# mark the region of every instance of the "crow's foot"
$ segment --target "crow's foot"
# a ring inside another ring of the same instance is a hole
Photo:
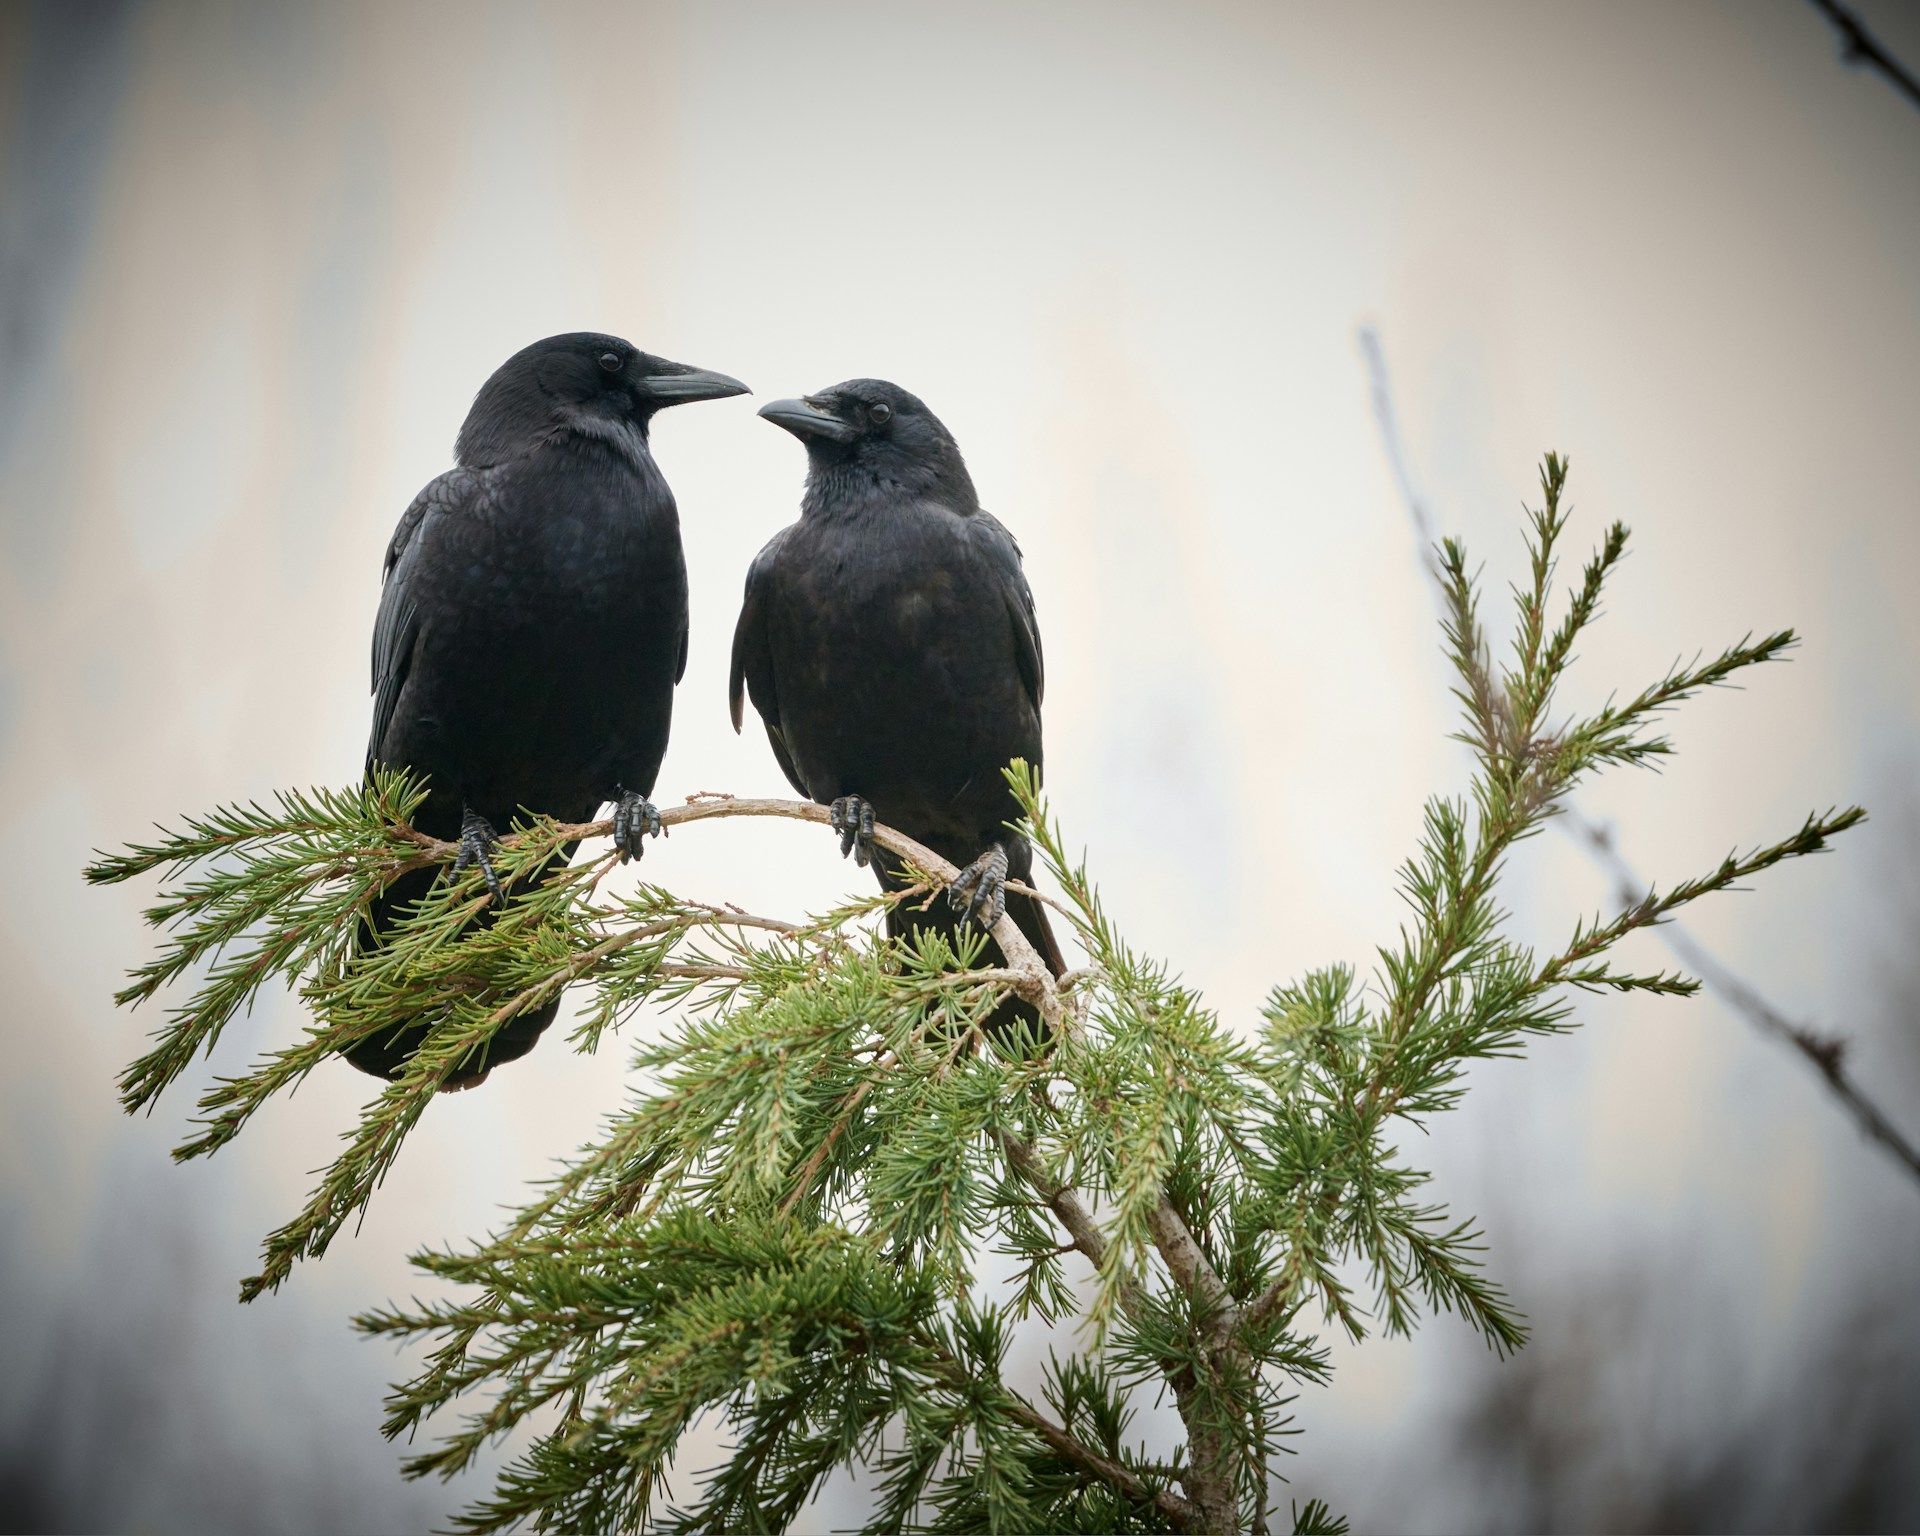
[[[493,867],[491,853],[498,843],[498,836],[487,820],[469,808],[464,811],[457,855],[451,870],[456,877],[468,867],[478,867],[495,905],[504,905],[506,898],[505,890]]]
[[[1005,886],[1008,867],[1008,857],[1005,849],[995,844],[959,873],[947,889],[950,906],[961,911],[963,919],[986,931],[993,927],[1005,910]]]
[[[872,806],[860,796],[850,794],[834,800],[829,807],[831,828],[838,833],[843,857],[852,853],[858,866],[865,867],[873,862],[875,818]]]
[[[639,859],[644,851],[644,839],[648,836],[665,836],[665,828],[659,812],[646,796],[633,791],[621,789],[616,800],[613,821],[613,840],[623,864],[630,859]]]

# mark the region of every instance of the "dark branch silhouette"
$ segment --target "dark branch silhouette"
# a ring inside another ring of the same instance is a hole
[[[1920,1151],[1853,1080],[1846,1064],[1846,1039],[1798,1025],[1752,986],[1705,951],[1678,923],[1666,922],[1657,930],[1670,951],[1736,1014],[1760,1032],[1788,1044],[1812,1066],[1859,1128],[1920,1180]],[[1394,405],[1383,349],[1378,334],[1370,327],[1361,327],[1358,339],[1368,372],[1374,410],[1384,451],[1419,541],[1422,564],[1444,597],[1444,577],[1436,558],[1436,533],[1432,514],[1414,484]],[[1559,820],[1562,827],[1609,873],[1623,908],[1643,900],[1647,887],[1615,844],[1611,831],[1568,804]]]
[[[1920,1152],[1854,1084],[1846,1068],[1847,1041],[1838,1035],[1825,1035],[1795,1023],[1747,983],[1701,947],[1682,926],[1675,924],[1662,927],[1662,936],[1671,953],[1736,1012],[1760,1030],[1788,1044],[1815,1065],[1867,1135],[1881,1143],[1920,1178]],[[1618,849],[1610,827],[1570,813],[1565,828],[1586,845],[1614,882],[1617,900],[1627,906],[1642,900],[1647,887]]]
[[[1840,60],[1850,68],[1865,66],[1877,71],[1916,108],[1920,108],[1920,80],[1886,50],[1851,11],[1836,0],[1811,0],[1812,5],[1825,16],[1839,34],[1841,41]]]

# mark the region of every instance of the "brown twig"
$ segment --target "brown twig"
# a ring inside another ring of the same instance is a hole
[[[1106,1480],[1137,1503],[1151,1506],[1161,1511],[1175,1528],[1182,1532],[1202,1528],[1202,1514],[1193,1503],[1168,1490],[1151,1488],[1127,1467],[1104,1456],[1088,1447],[1018,1397],[1011,1397],[1010,1406],[1013,1416],[1033,1430],[1055,1453]]]
[[[815,1176],[850,1123],[855,1111],[880,1080],[876,1076],[866,1078],[846,1097],[840,1116],[797,1175],[792,1188],[779,1207],[779,1216],[786,1217],[805,1195]]]
[[[1819,1074],[1842,1108],[1869,1138],[1878,1142],[1916,1177],[1920,1179],[1920,1152],[1851,1078],[1845,1066],[1846,1041],[1796,1025],[1752,986],[1702,950],[1679,923],[1662,923],[1657,930],[1668,949],[1736,1014],[1760,1032],[1789,1043]],[[1385,453],[1419,543],[1424,567],[1445,595],[1442,574],[1435,555],[1435,527],[1427,507],[1414,485],[1394,406],[1383,350],[1377,333],[1369,326],[1359,331],[1359,345],[1367,367],[1374,410]],[[1557,821],[1612,877],[1625,907],[1638,903],[1646,892],[1608,830],[1567,803]]]
[[[1015,1132],[1001,1131],[998,1138],[1011,1166],[1036,1192],[1070,1235],[1069,1247],[1080,1252],[1098,1270],[1105,1264],[1110,1245],[1079,1193],[1072,1186],[1051,1176],[1033,1144]],[[1120,1305],[1132,1315],[1139,1316],[1143,1299],[1131,1277],[1122,1277],[1119,1288]]]
[[[1179,1532],[1205,1528],[1201,1512],[1189,1501],[1165,1489],[1156,1490],[1143,1481],[1134,1470],[1092,1449],[1004,1384],[995,1383],[1011,1416],[1034,1432],[1055,1453],[1108,1482],[1138,1504],[1158,1509]],[[964,1391],[974,1391],[978,1385],[944,1347],[929,1342],[929,1348],[950,1384]]]

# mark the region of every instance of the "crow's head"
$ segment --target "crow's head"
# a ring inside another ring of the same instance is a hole
[[[456,442],[456,457],[463,466],[482,466],[519,455],[559,432],[573,431],[627,446],[644,442],[647,425],[655,412],[669,405],[746,393],[747,387],[738,380],[646,354],[619,337],[587,332],[552,336],[522,349],[498,368],[478,393]]]
[[[961,512],[976,510],[978,503],[971,480],[954,438],[918,397],[885,380],[856,378],[800,398],[771,401],[758,414],[797,436],[808,449],[811,483],[838,484],[849,478],[892,492],[936,496]]]

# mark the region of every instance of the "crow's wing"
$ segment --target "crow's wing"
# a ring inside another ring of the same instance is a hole
[[[796,770],[786,742],[779,710],[772,651],[767,625],[769,593],[773,570],[785,534],[784,530],[769,542],[751,564],[746,580],[743,604],[733,640],[729,691],[731,719],[737,733],[743,725],[745,699],[750,697],[766,728],[769,742],[784,775],[800,794],[812,796]]]
[[[487,492],[482,473],[457,468],[428,483],[404,513],[388,546],[383,568],[383,589],[374,629],[372,652],[372,690],[375,701],[366,761],[369,770],[378,758],[396,706],[410,672],[419,631],[419,612],[412,592],[429,525],[436,519],[469,511]]]
[[[1021,551],[1013,535],[992,515],[981,510],[967,520],[977,548],[981,550],[996,579],[1012,630],[1018,667],[1033,708],[1038,715],[1044,693],[1044,660],[1034,599],[1023,569]]]

